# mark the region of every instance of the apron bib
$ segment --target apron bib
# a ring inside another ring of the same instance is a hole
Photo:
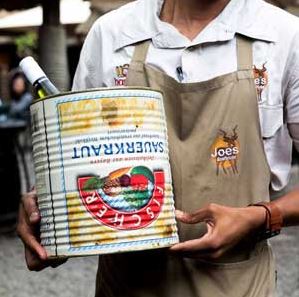
[[[238,35],[237,43],[238,71],[208,81],[196,83],[181,83],[161,72],[145,64],[150,41],[138,43],[129,70],[127,81],[128,86],[140,86],[153,88],[163,92],[168,129],[171,168],[172,172],[176,208],[192,212],[210,203],[239,207],[269,199],[270,171],[267,163],[261,136],[257,101],[252,69],[252,41]],[[266,241],[255,245],[249,239],[241,243],[216,263],[208,262],[169,255],[167,250],[146,251],[129,254],[109,255],[100,256],[97,280],[97,297],[104,297],[264,297],[273,297],[275,286],[275,267],[271,250]],[[179,234],[181,241],[197,238],[206,232],[205,224],[191,225],[179,224]]]

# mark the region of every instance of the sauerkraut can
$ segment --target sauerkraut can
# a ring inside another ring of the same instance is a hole
[[[41,242],[50,257],[63,257],[124,252],[168,247],[178,242],[177,229],[174,214],[174,205],[167,139],[167,130],[162,93],[148,89],[119,88],[117,89],[100,89],[62,94],[37,101],[31,105],[34,164],[35,168],[38,203],[41,213]]]

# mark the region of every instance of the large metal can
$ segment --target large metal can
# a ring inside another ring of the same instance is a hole
[[[174,206],[167,137],[167,130],[162,93],[153,90],[141,88],[119,88],[115,89],[98,89],[62,94],[34,102],[31,106],[34,162],[38,203],[41,213],[41,242],[50,257],[62,257],[123,252],[168,247],[178,242],[177,228],[174,216]]]

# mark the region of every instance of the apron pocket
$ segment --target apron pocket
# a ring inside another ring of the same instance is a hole
[[[244,261],[231,263],[214,263],[203,261],[195,261],[196,263],[195,273],[200,283],[197,288],[199,292],[198,296],[205,297],[215,296],[220,297],[232,296],[237,297],[273,297],[275,288],[275,270],[273,257],[271,249],[266,243],[262,245],[258,246],[249,259]]]
[[[283,123],[283,106],[284,105],[281,104],[277,105],[260,105],[259,108],[259,112],[261,128],[262,136],[264,138],[269,138],[273,137],[278,130],[282,127]]]

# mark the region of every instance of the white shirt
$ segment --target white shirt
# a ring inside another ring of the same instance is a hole
[[[109,87],[121,84],[126,78],[127,68],[131,61],[136,43],[148,39],[152,40],[147,59],[147,63],[179,81],[185,83],[205,81],[237,70],[236,47],[236,32],[254,39],[253,52],[254,67],[261,69],[265,66],[267,75],[264,79],[267,83],[262,92],[260,100],[258,100],[262,133],[265,151],[272,175],[271,182],[274,190],[280,190],[287,184],[290,172],[292,141],[286,124],[292,124],[293,131],[299,142],[299,100],[299,19],[261,0],[231,0],[224,10],[192,41],[183,36],[178,30],[171,25],[160,20],[159,16],[164,0],[139,0],[128,4],[99,18],[95,23],[89,33],[84,44],[74,80],[73,89],[78,90],[99,87]],[[182,67],[183,76],[178,76],[177,67]]]

